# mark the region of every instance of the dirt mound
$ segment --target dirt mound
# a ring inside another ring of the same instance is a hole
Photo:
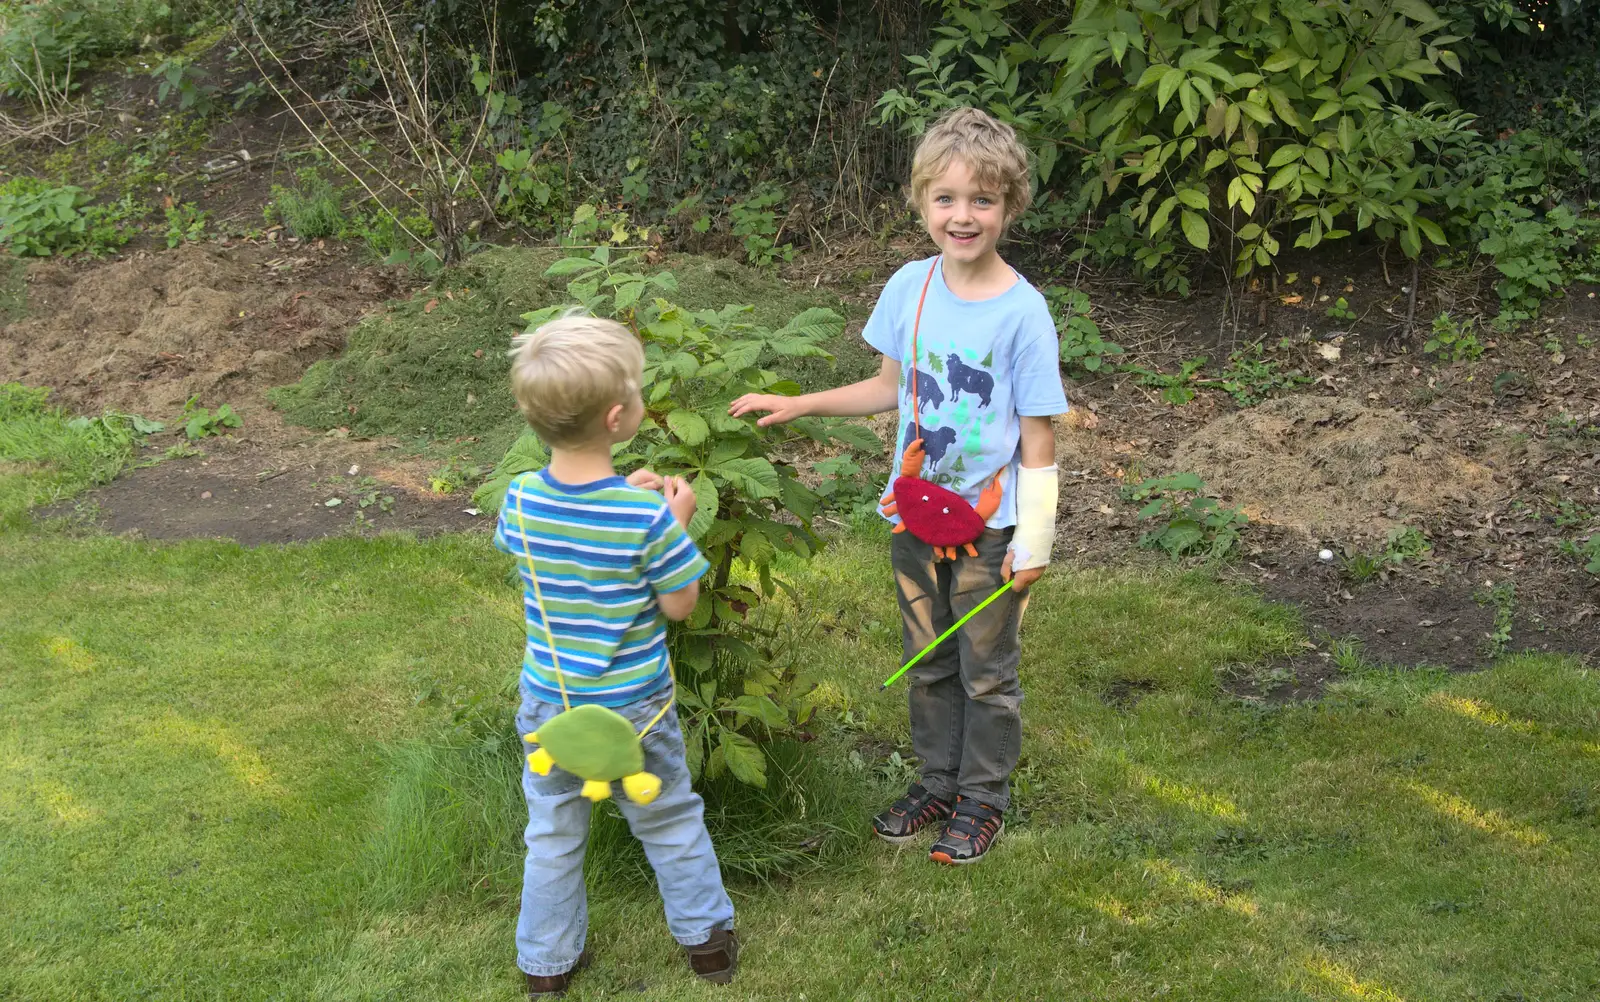
[[[45,262],[28,271],[30,316],[0,331],[0,370],[6,378],[55,388],[62,403],[90,412],[109,407],[161,418],[173,417],[189,396],[199,393],[203,403],[240,402],[277,383],[291,381],[313,361],[339,349],[348,323],[385,290],[332,254],[309,248],[287,254],[279,248],[243,245],[230,248],[196,244],[161,253],[138,253],[113,262],[76,270]]]
[[[1278,399],[1213,421],[1178,445],[1172,456],[1171,468],[1199,473],[1210,486],[1266,521],[1290,527],[1319,538],[1341,540],[1379,535],[1395,523],[1438,513],[1450,501],[1480,502],[1501,497],[1508,492],[1485,467],[1431,439],[1402,412],[1384,408],[1370,408],[1349,399],[1298,395]]]

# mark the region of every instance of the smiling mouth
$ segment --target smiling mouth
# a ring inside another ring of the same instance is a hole
[[[953,238],[959,240],[967,240],[974,239],[979,235],[977,231],[947,231],[948,235]]]

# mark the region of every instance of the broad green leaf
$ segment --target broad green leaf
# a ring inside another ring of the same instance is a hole
[[[710,472],[724,478],[737,490],[753,498],[768,498],[777,496],[780,488],[778,474],[768,460],[756,457],[750,457],[727,461],[710,468]]]
[[[1209,210],[1209,198],[1202,189],[1195,187],[1178,189],[1175,196],[1187,207],[1202,211]]]
[[[1186,238],[1196,249],[1205,250],[1209,248],[1209,230],[1204,218],[1192,211],[1184,210],[1181,215],[1181,227]]]
[[[1284,48],[1277,51],[1261,64],[1262,70],[1269,73],[1276,73],[1281,72],[1296,64],[1301,57],[1300,53],[1288,48]]]
[[[1169,68],[1169,72],[1162,78],[1158,87],[1158,108],[1164,111],[1167,104],[1184,80],[1183,72]]]
[[[1305,148],[1298,144],[1286,144],[1275,151],[1266,166],[1270,169],[1277,168],[1294,160],[1300,159],[1305,154]]]
[[[566,275],[587,273],[601,267],[601,264],[589,258],[569,257],[557,260],[545,271],[545,277],[557,277]]]
[[[689,535],[698,541],[702,539],[715,521],[720,504],[718,492],[714,481],[702,472],[693,479],[691,487],[695,493],[696,503],[696,510],[690,521],[688,528]]]
[[[722,758],[728,769],[741,783],[765,789],[767,783],[765,758],[761,750],[752,739],[725,727],[721,733],[721,741],[717,750],[722,753]]]
[[[787,715],[772,699],[765,695],[753,695],[747,694],[732,700],[727,706],[745,716],[760,722],[768,728],[779,729],[787,727],[789,723]]]
[[[675,436],[686,445],[692,447],[697,446],[704,442],[710,433],[707,421],[697,413],[681,409],[673,411],[667,415],[666,424]]]
[[[827,434],[831,437],[862,451],[870,453],[883,453],[885,445],[875,432],[865,425],[847,421],[841,421],[827,426]]]

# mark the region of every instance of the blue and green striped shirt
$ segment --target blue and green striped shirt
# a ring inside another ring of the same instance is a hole
[[[570,702],[620,706],[652,695],[667,683],[666,631],[655,596],[679,590],[698,580],[710,567],[659,494],[632,486],[618,476],[580,485],[563,484],[542,470],[513,478],[502,504],[495,537],[496,546],[516,556],[523,583],[527,637],[521,683],[536,699],[559,704],[562,700],[548,637],[535,595],[532,575],[536,573]]]

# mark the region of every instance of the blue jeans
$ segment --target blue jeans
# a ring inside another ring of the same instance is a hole
[[[715,930],[733,928],[733,905],[723,886],[718,864],[703,818],[703,800],[691,788],[682,732],[675,711],[668,711],[643,740],[645,769],[661,779],[661,793],[651,804],[640,806],[627,799],[619,783],[613,783],[613,797],[655,870],[670,932],[683,945],[704,944]],[[542,778],[524,766],[522,780],[529,813],[524,883],[516,936],[518,968],[535,976],[554,976],[572,968],[582,954],[587,930],[587,906],[583,867],[592,804],[580,795],[582,780],[558,768]],[[519,736],[526,735],[562,711],[562,707],[524,696],[516,721]],[[670,688],[617,710],[639,730],[674,698]]]

